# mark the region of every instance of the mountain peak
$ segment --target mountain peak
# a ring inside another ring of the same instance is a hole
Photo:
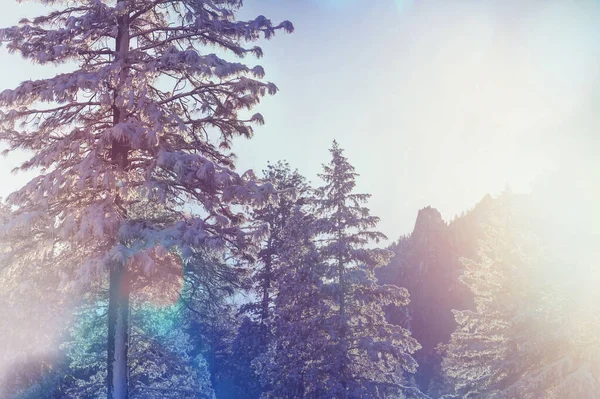
[[[418,236],[424,232],[428,231],[437,230],[442,226],[446,228],[446,223],[444,222],[440,213],[436,208],[432,208],[430,205],[426,207],[421,209],[418,213],[413,232],[413,236]]]

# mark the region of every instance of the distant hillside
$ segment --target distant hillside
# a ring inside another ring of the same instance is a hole
[[[434,350],[439,343],[447,343],[456,326],[451,309],[467,309],[472,307],[472,297],[466,286],[459,281],[463,268],[459,258],[475,258],[477,254],[477,244],[482,235],[482,225],[490,216],[492,209],[497,208],[501,201],[486,196],[472,209],[447,224],[435,208],[427,207],[419,211],[413,232],[409,236],[401,238],[389,248],[396,254],[389,264],[379,270],[378,277],[381,283],[397,285],[408,289],[411,297],[407,312],[393,306],[387,308],[387,316],[391,322],[408,327],[423,348],[417,352],[415,357],[419,364],[416,380],[421,389],[426,390],[430,381],[436,378],[441,358]]]

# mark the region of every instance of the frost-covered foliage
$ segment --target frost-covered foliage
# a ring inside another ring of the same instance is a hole
[[[390,252],[366,246],[385,237],[373,229],[379,221],[362,205],[370,196],[353,193],[356,173],[334,141],[331,164],[325,165],[322,177],[327,184],[317,191],[318,197],[310,203],[308,208],[300,206],[294,208],[284,236],[280,254],[283,266],[279,280],[279,292],[275,300],[273,331],[274,337],[267,354],[255,362],[260,374],[269,385],[269,390],[263,396],[269,398],[332,398],[396,398],[405,395],[424,396],[415,388],[405,386],[405,372],[410,373],[416,371],[416,363],[410,354],[420,347],[405,328],[387,323],[382,306],[393,303],[400,306],[408,304],[408,293],[399,287],[378,285],[373,270],[388,261]]]
[[[234,367],[236,379],[243,388],[243,398],[258,398],[263,390],[269,390],[269,387],[263,387],[252,363],[255,359],[265,354],[273,333],[272,328],[274,302],[280,290],[281,276],[289,266],[283,262],[286,249],[285,241],[294,236],[290,231],[288,224],[294,209],[307,205],[310,201],[310,189],[303,176],[293,169],[285,162],[280,161],[269,166],[263,172],[263,180],[272,184],[276,191],[275,199],[264,207],[253,209],[252,218],[256,223],[268,225],[268,231],[261,241],[256,262],[253,265],[254,272],[252,278],[252,294],[256,299],[244,305],[240,310],[243,319],[233,346]]]
[[[25,82],[0,94],[1,115],[0,138],[12,150],[23,149],[32,151],[32,157],[20,166],[19,170],[38,170],[40,174],[7,199],[16,209],[14,218],[2,227],[2,232],[14,238],[28,237],[18,249],[20,262],[40,264],[64,277],[63,285],[87,284],[95,275],[103,273],[110,262],[126,260],[157,248],[176,249],[186,258],[199,244],[220,247],[228,243],[243,244],[250,234],[239,227],[244,217],[232,207],[231,203],[264,202],[271,186],[261,186],[233,171],[233,155],[224,152],[236,135],[252,136],[252,123],[262,123],[260,115],[243,118],[239,111],[253,107],[267,93],[275,94],[276,86],[260,81],[264,74],[263,69],[229,61],[209,52],[212,46],[241,57],[247,54],[261,55],[261,48],[244,46],[261,36],[270,37],[279,29],[292,30],[290,22],[275,25],[262,16],[250,21],[236,21],[235,12],[242,1],[159,0],[99,1],[79,0],[59,7],[47,15],[21,21],[17,26],[0,29],[0,39],[8,49],[36,63],[76,65],[74,70],[51,78]],[[156,219],[138,219],[128,211],[132,205],[144,201],[159,203],[168,214]],[[186,214],[181,207],[184,203],[197,212]],[[43,2],[58,6],[56,1]],[[141,255],[154,268],[152,261]]]
[[[217,357],[214,336],[218,334],[215,318],[228,311],[223,299],[232,295],[232,289],[238,278],[236,269],[230,265],[218,261],[218,257],[205,254],[202,260],[198,259],[186,266],[184,278],[185,283],[178,301],[167,305],[164,301],[165,295],[158,295],[157,303],[151,302],[157,293],[148,290],[148,286],[137,282],[131,296],[132,319],[129,356],[130,398],[213,398],[213,371],[208,363]],[[42,341],[50,351],[49,355],[25,357],[19,364],[13,364],[13,372],[7,375],[13,382],[10,387],[17,398],[106,398],[106,374],[107,305],[105,301],[97,302],[93,291],[87,298],[90,303],[77,306],[67,334],[63,334],[62,339],[52,342]],[[40,310],[28,308],[24,316],[39,323],[49,322],[49,318],[57,315],[55,310],[46,319]],[[33,328],[24,328],[26,337],[32,338],[28,333]],[[105,291],[106,283],[98,288]]]
[[[54,350],[59,346],[62,334],[62,325],[69,321],[68,305],[71,300],[60,295],[55,288],[60,280],[55,276],[44,274],[44,269],[31,264],[31,275],[24,279],[16,265],[10,261],[12,243],[0,238],[0,398],[37,398],[42,397],[41,393],[47,391],[47,387],[56,385],[57,376],[51,372],[60,366],[63,360],[61,352]],[[0,203],[0,223],[6,222],[11,216],[10,208]]]
[[[263,398],[303,398],[307,397],[322,398],[328,397],[326,368],[331,367],[325,363],[324,353],[329,338],[324,321],[331,312],[331,305],[326,294],[323,290],[326,268],[320,257],[314,241],[316,232],[314,216],[301,207],[297,207],[291,210],[279,252],[283,266],[278,277],[279,293],[274,300],[274,317],[272,323],[272,337],[268,351],[253,362],[268,389],[263,394]]]
[[[525,343],[518,345],[518,351],[515,356],[517,360],[527,364],[527,368],[519,378],[498,395],[499,399],[518,398],[534,399],[539,397],[554,399],[589,399],[596,398],[600,389],[600,339],[597,333],[600,327],[597,311],[591,313],[580,307],[569,306],[553,295],[542,299],[546,306],[531,311],[530,329],[520,331],[519,336]]]
[[[200,398],[213,399],[214,395],[206,362],[201,353],[193,356],[189,334],[185,333],[185,323],[181,319],[181,313],[178,306],[163,308],[135,303],[132,307],[132,325],[130,353],[130,398]],[[65,342],[63,346],[69,360],[67,376],[62,378],[59,388],[69,398],[106,398],[105,380],[106,376],[106,304],[98,304],[94,306],[82,306],[78,312],[77,320],[71,330],[71,340]]]
[[[271,315],[272,299],[278,294],[276,285],[278,273],[281,267],[281,252],[283,248],[283,242],[289,233],[286,229],[292,212],[296,208],[310,203],[310,189],[304,177],[296,170],[292,170],[286,162],[280,161],[274,164],[269,164],[267,169],[263,171],[263,180],[272,184],[276,191],[274,200],[263,207],[254,209],[252,213],[252,220],[268,227],[268,232],[261,242],[261,247],[258,253],[258,261],[256,267],[256,272],[253,279],[261,301],[253,306],[246,306],[247,311],[257,314],[261,323],[267,323]]]
[[[458,398],[554,398],[592,398],[597,396],[600,382],[600,366],[597,361],[600,342],[594,333],[598,327],[597,318],[579,315],[567,306],[552,288],[540,283],[543,279],[535,265],[539,260],[523,234],[515,230],[508,217],[487,225],[487,238],[480,244],[479,261],[465,261],[465,271],[462,281],[473,291],[476,308],[472,311],[454,311],[458,326],[446,348],[442,365],[447,385]]]
[[[244,316],[241,320],[237,329],[236,334],[231,346],[231,355],[227,361],[229,368],[226,374],[228,381],[228,385],[222,392],[224,398],[256,399],[260,398],[264,388],[253,362],[267,351],[267,338],[271,333],[266,324],[259,323],[248,316]]]
[[[166,304],[164,292],[170,288],[164,284],[147,284],[146,278],[131,282],[134,289],[131,295],[131,326],[129,360],[129,374],[130,398],[214,398],[213,385],[219,373],[215,363],[221,361],[227,337],[223,332],[233,331],[233,326],[225,327],[230,310],[225,300],[233,295],[233,291],[240,279],[239,270],[232,265],[226,263],[216,254],[209,251],[199,252],[186,264],[183,273],[184,285],[173,302]],[[24,390],[23,397],[48,397],[97,398],[106,397],[106,377],[107,301],[95,301],[96,296],[93,292],[87,296],[89,304],[78,305],[66,338],[62,339],[61,351],[54,356],[66,360],[52,363],[44,378]],[[105,291],[106,283],[98,288]],[[163,292],[148,289],[157,287]]]
[[[185,320],[185,330],[190,337],[190,341],[193,346],[192,355],[200,354],[206,359],[212,385],[218,398],[228,398],[227,393],[231,387],[240,382],[231,379],[231,348],[237,328],[237,322],[235,315],[237,307],[233,296],[239,292],[246,275],[246,270],[232,265],[214,254],[204,254],[195,262],[187,266],[185,273],[185,283],[180,302],[182,314]]]
[[[195,353],[190,336],[185,331],[186,323],[182,321],[179,307],[160,308],[134,303],[132,309],[133,318],[130,353],[130,398],[214,398],[208,368],[202,353]],[[14,369],[6,376],[9,382],[2,386],[3,397],[24,399],[79,398],[106,398],[106,363],[107,307],[105,302],[92,305],[80,305],[74,313],[74,319],[58,351],[55,347],[45,356],[30,356],[24,361],[13,365]]]
[[[324,350],[325,362],[325,371],[328,376],[327,388],[329,397],[346,398],[395,398],[403,392],[408,395],[423,396],[416,388],[405,386],[405,373],[415,373],[417,365],[411,354],[421,347],[407,329],[387,322],[383,307],[390,304],[407,306],[409,299],[407,290],[389,285],[379,285],[375,276],[375,269],[386,264],[392,255],[390,251],[367,246],[372,242],[377,243],[386,236],[374,229],[379,221],[364,205],[371,195],[354,193],[357,174],[335,141],[330,151],[333,158],[330,163],[323,166],[324,170],[320,176],[326,184],[317,190],[318,198],[317,205],[319,242],[319,252],[327,267],[325,275],[326,289],[331,297],[330,302],[333,311],[323,321],[329,336]]]
[[[530,291],[525,289],[527,268],[527,263],[514,238],[510,236],[507,230],[498,224],[489,224],[486,240],[482,241],[480,253],[481,262],[465,261],[465,271],[462,280],[472,290],[475,301],[475,310],[455,311],[455,316],[458,326],[452,335],[443,364],[444,373],[452,381],[456,391],[462,397],[491,397],[507,386],[524,371],[525,366],[515,358],[517,345],[516,335],[512,334],[513,324],[518,314],[527,311],[525,293]]]
[[[45,79],[25,81],[13,89],[0,92],[0,140],[10,151],[27,150],[31,156],[17,170],[36,170],[37,176],[6,199],[14,209],[12,217],[0,227],[0,234],[10,238],[12,260],[23,266],[15,273],[32,274],[31,265],[60,278],[60,289],[87,288],[109,271],[108,397],[127,398],[127,354],[129,274],[132,268],[150,275],[172,263],[170,259],[191,257],[199,247],[240,250],[263,233],[263,228],[244,229],[245,216],[238,204],[265,204],[273,186],[256,184],[251,173],[241,175],[234,171],[234,156],[229,150],[234,136],[252,137],[253,125],[264,123],[261,114],[245,115],[264,96],[278,91],[274,84],[262,81],[265,72],[261,66],[252,67],[222,57],[262,56],[261,49],[248,44],[262,37],[269,39],[278,30],[293,31],[289,21],[276,25],[262,15],[250,21],[237,21],[236,12],[243,3],[239,0],[77,0],[66,2],[42,0],[53,9],[45,15],[21,20],[17,26],[0,29],[0,41],[11,51],[35,63],[46,65],[64,64],[73,70]],[[152,204],[161,211],[147,214],[139,210]],[[216,49],[229,55],[221,57],[212,52]]]
[[[240,270],[224,261],[217,254],[210,251],[196,251],[194,256],[185,265],[183,278],[184,284],[176,300],[169,304],[163,302],[164,294],[149,291],[145,284],[133,284],[136,289],[132,292],[131,343],[129,355],[130,369],[130,398],[214,398],[213,388],[222,376],[223,372],[217,363],[222,362],[228,347],[227,337],[234,331],[228,316],[231,311],[226,301],[231,297],[240,280]],[[62,344],[68,355],[70,374],[77,377],[64,379],[61,388],[72,397],[107,397],[104,383],[106,376],[106,302],[82,308],[76,323],[71,329],[71,339]],[[158,298],[157,303],[153,303],[153,298]]]

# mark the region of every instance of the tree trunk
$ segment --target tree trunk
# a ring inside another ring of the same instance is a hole
[[[123,116],[125,112],[119,105],[118,97],[122,89],[126,85],[126,81],[128,72],[127,57],[129,51],[130,39],[130,34],[129,30],[130,20],[128,12],[126,12],[117,18],[117,24],[118,28],[115,43],[115,53],[116,51],[115,61],[121,62],[121,69],[118,77],[118,81],[115,84],[113,96],[113,125],[123,122]],[[113,163],[124,170],[128,165],[128,154],[130,150],[130,143],[125,139],[119,140],[113,139],[111,144],[110,157]],[[126,2],[124,0],[118,0],[117,4]]]
[[[341,382],[344,392],[344,398],[347,397],[347,383],[346,378],[348,378],[348,344],[347,340],[348,330],[348,325],[346,315],[346,301],[345,266],[343,260],[343,256],[340,252],[337,256],[337,264],[340,294],[339,297],[339,313],[341,321],[340,332],[340,345],[343,352],[341,355],[342,362],[339,366],[340,368],[339,372],[342,377]],[[342,241],[342,228],[338,227],[337,238],[338,247]],[[338,226],[342,225],[341,224],[338,218]]]
[[[343,331],[345,334],[346,326],[346,320],[345,297],[345,292],[346,288],[345,285],[344,266],[341,255],[338,255],[338,263],[337,267],[338,271],[338,276],[340,293],[339,298],[340,305],[339,312],[343,325]]]
[[[265,265],[263,287],[263,296],[261,304],[261,322],[265,325],[267,324],[269,317],[270,293],[272,273],[272,259],[273,255],[272,244],[272,237],[270,236],[268,240],[266,249],[267,257],[265,261]]]
[[[128,399],[128,366],[127,362],[129,335],[128,333],[129,317],[129,282],[125,265],[120,263],[113,265],[110,271],[109,301],[108,316],[108,399]]]
[[[129,297],[130,293],[129,278],[126,264],[120,262],[111,265],[110,275],[108,317],[107,364],[107,399],[128,399],[129,395],[128,388],[128,354],[129,332]],[[129,16],[127,12],[117,18],[118,29],[115,44],[116,55],[115,60],[121,62],[121,70],[114,89],[113,122],[114,126],[122,122],[124,113],[118,105],[117,98],[122,87],[126,84],[127,72],[127,56],[129,49],[130,36],[129,31]],[[127,157],[129,149],[129,143],[113,140],[110,156],[112,162],[122,169],[127,168]],[[126,0],[118,0],[117,4],[124,2]],[[118,194],[116,199],[118,203]]]

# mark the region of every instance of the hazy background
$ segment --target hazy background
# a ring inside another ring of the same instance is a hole
[[[593,0],[563,1],[541,0],[402,1],[398,0],[247,0],[241,15],[248,18],[263,14],[276,21],[290,19],[297,29],[293,35],[281,34],[262,45],[266,56],[259,62],[265,67],[268,79],[276,83],[282,91],[256,109],[265,116],[266,125],[257,129],[255,139],[236,141],[240,169],[262,170],[268,160],[286,159],[317,185],[321,162],[328,162],[330,142],[336,137],[360,175],[358,190],[374,194],[370,203],[373,213],[382,218],[381,228],[392,240],[412,230],[417,210],[429,204],[439,209],[446,220],[471,207],[487,193],[498,193],[508,184],[517,192],[528,192],[533,184],[544,189],[540,206],[547,206],[560,225],[572,223],[575,235],[598,237],[600,185],[598,122],[600,55],[600,2]],[[0,88],[11,88],[22,80],[55,74],[57,69],[30,65],[0,50]],[[22,16],[34,16],[41,8],[37,5],[3,1],[0,26],[12,25]],[[8,171],[20,155],[0,160],[0,195],[4,197],[25,182],[25,177],[10,175]]]

